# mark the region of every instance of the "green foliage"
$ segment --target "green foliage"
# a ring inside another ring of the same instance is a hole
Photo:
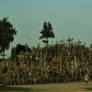
[[[8,87],[0,89],[0,92],[32,92],[32,89],[26,88],[14,87]]]
[[[88,90],[86,91],[92,91],[92,87],[88,87],[84,89]]]
[[[9,48],[10,44],[14,39],[14,35],[16,35],[16,31],[17,32],[15,28],[13,28],[13,26],[10,22],[9,20],[8,22],[8,18],[4,17],[4,18],[0,20],[0,49],[1,47],[0,53],[4,52],[3,53],[3,57],[4,55],[5,50],[7,50]]]
[[[11,60],[15,61],[17,57],[16,50],[16,48],[12,48],[11,53]]]
[[[19,55],[22,51],[23,53],[27,51],[30,52],[31,52],[31,50],[27,44],[23,45],[21,44],[17,44],[15,48],[14,49],[14,53],[16,53],[16,55]]]
[[[54,38],[55,36],[53,31],[51,30],[53,30],[52,26],[50,22],[46,23],[48,22],[44,22],[42,31],[41,32],[40,31],[41,35],[40,39],[46,39],[42,41],[45,43],[48,43],[48,38]]]

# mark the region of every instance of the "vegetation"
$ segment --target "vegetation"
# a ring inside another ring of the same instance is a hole
[[[52,30],[53,30],[52,26],[50,22],[46,23],[48,22],[44,22],[43,26],[43,30],[41,32],[40,31],[41,35],[40,39],[44,39],[43,42],[47,44],[48,44],[49,40],[48,42],[48,38],[54,38],[55,36]]]
[[[80,45],[79,41],[74,43],[73,41],[68,41],[67,43],[63,42],[62,43],[58,43],[54,45],[48,47],[48,52],[47,53],[46,51],[46,47],[40,48],[34,48],[30,50],[32,51],[26,51],[19,54],[16,54],[16,57],[15,62],[13,62],[14,60],[12,59],[4,61],[4,63],[2,63],[1,69],[0,69],[2,73],[6,70],[7,69],[6,73],[9,73],[5,76],[8,76],[3,80],[7,81],[8,84],[28,84],[45,83],[61,82],[78,81],[83,81],[84,76],[87,71],[89,75],[90,80],[92,77],[92,49],[91,45],[90,48],[87,47],[83,44],[81,43]],[[4,68],[5,70],[3,70],[3,66],[8,68]],[[46,56],[46,52],[48,55],[49,56]],[[68,40],[70,39],[72,38],[68,38]]]
[[[32,92],[32,89],[27,88],[23,88],[13,87],[8,87],[0,89],[0,92]]]
[[[9,58],[5,60],[2,60],[5,62],[0,62],[0,80],[4,80],[0,83],[3,84],[4,81],[6,85],[7,84],[28,84],[47,83],[60,82],[79,81],[83,81],[84,75],[87,72],[89,74],[89,78],[92,79],[92,45],[89,46],[91,47],[87,47],[86,45],[79,41],[73,41],[73,38],[68,37],[67,42],[66,41],[62,41],[53,45],[49,45],[47,51],[47,46],[46,46],[42,48],[38,47],[34,48],[34,47],[30,49],[28,45],[27,44],[25,45],[18,44],[16,47],[12,48],[11,58]],[[2,52],[6,50],[7,49],[8,49],[10,42],[13,41],[14,37],[13,37],[16,33],[17,32],[13,29],[11,24],[9,25],[7,23],[7,18],[5,18],[1,21],[4,21],[5,25],[7,24],[9,27],[9,30],[6,28],[8,28],[8,27],[5,26],[0,29],[1,34],[0,35],[1,40],[2,39],[0,44],[4,49],[0,51]],[[43,26],[43,30],[40,32],[41,34],[40,40],[41,38],[47,45],[49,41],[47,40],[50,38],[54,38],[55,36],[52,30],[53,30],[52,26],[49,21],[48,23],[44,22]],[[5,35],[4,38],[3,40],[3,33]],[[4,33],[4,29],[5,27],[6,29]],[[6,33],[8,35],[7,37],[6,35]],[[8,38],[8,37],[9,36],[11,38]],[[1,30],[2,28],[3,30]],[[4,40],[5,38],[6,40]],[[6,39],[10,39],[8,40]],[[6,44],[3,44],[4,43]]]
[[[9,19],[5,17],[1,20],[0,21],[0,54],[1,52],[4,60],[4,56],[5,50],[7,50],[9,48],[10,42],[12,42],[14,40],[14,36],[16,33],[16,29],[12,27],[14,26],[7,20]]]
[[[89,87],[85,88],[85,89],[90,92],[91,90],[92,92],[92,87]]]

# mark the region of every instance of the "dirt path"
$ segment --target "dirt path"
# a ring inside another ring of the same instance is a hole
[[[34,90],[33,92],[37,92],[35,90],[40,90],[38,91],[41,92],[89,92],[84,89],[84,88],[88,87],[92,87],[92,81],[88,83],[88,86],[86,86],[84,82],[77,82],[67,83],[63,83],[49,84],[45,84],[41,85],[43,84],[35,85],[19,85],[17,86],[16,84],[16,87],[20,87],[29,88],[33,88]],[[92,92],[92,91],[88,91],[91,92]]]

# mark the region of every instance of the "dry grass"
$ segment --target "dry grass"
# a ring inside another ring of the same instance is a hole
[[[88,88],[92,87],[92,82],[91,81],[87,83],[89,84],[86,86],[84,82],[76,82],[66,83],[62,83],[48,84],[41,84],[37,85],[39,84],[35,85],[15,85],[12,87],[20,87],[27,88],[31,88],[35,90],[39,90],[39,92],[87,92],[89,91],[84,88]],[[92,90],[90,91],[91,92],[92,92]],[[37,91],[32,91],[35,92]]]

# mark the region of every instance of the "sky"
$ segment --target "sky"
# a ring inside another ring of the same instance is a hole
[[[0,0],[0,19],[2,19],[4,17],[9,17],[8,21],[9,20],[13,25],[15,29],[16,27],[17,32],[17,35],[16,35],[14,40],[12,44],[11,42],[10,48],[12,48],[14,46],[19,43],[24,44],[28,43],[29,47],[36,46],[39,44],[43,44],[42,43],[39,39],[40,35],[41,37],[40,31],[42,30],[43,24],[44,21],[48,22],[49,21],[51,22],[55,36],[54,41],[53,39],[49,40],[54,42],[67,39],[69,37],[74,38],[74,40],[81,40],[82,42],[86,42],[88,45],[92,43],[92,0]]]

